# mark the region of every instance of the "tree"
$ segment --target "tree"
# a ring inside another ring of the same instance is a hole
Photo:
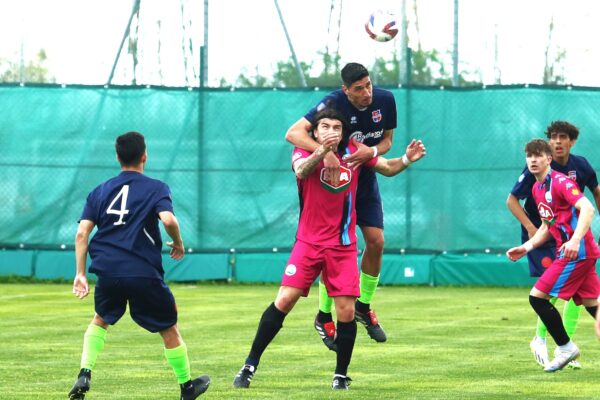
[[[554,21],[552,16],[549,26],[548,42],[545,51],[545,62],[543,76],[543,85],[557,85],[565,83],[564,71],[564,67],[563,63],[566,58],[566,50],[557,48],[555,56],[551,61],[551,52],[553,37],[554,25]],[[561,68],[561,73],[558,73],[557,69]]]
[[[55,83],[55,77],[50,75],[48,69],[44,64],[47,59],[47,55],[44,49],[40,49],[37,54],[36,60],[31,60],[21,66],[21,62],[16,62],[6,59],[0,59],[0,82],[18,82],[43,83]]]

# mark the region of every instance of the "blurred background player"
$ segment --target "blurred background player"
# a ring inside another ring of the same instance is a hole
[[[349,140],[343,114],[334,109],[324,108],[315,115],[315,122],[311,130],[319,145],[313,153],[296,147],[293,152],[292,164],[297,180],[301,209],[295,243],[283,275],[281,286],[275,300],[263,313],[250,351],[243,366],[234,379],[233,386],[237,388],[248,388],[259,364],[262,354],[281,328],[284,320],[301,296],[307,296],[313,282],[320,274],[328,292],[334,297],[337,317],[336,366],[332,383],[332,390],[348,390],[350,379],[347,375],[356,336],[355,301],[359,294],[359,283],[355,227],[356,223],[356,212],[353,205],[358,185],[358,176],[368,168],[358,167],[354,170],[348,167],[344,157],[357,150],[357,143]],[[381,157],[372,158],[363,165],[387,176],[396,175],[425,155],[425,148],[420,141],[413,140],[407,147],[404,157],[387,160]],[[341,165],[342,172],[336,184],[327,175],[323,161],[327,153],[334,153]]]
[[[576,181],[582,192],[588,187],[593,195],[597,209],[600,209],[600,189],[595,171],[587,160],[583,157],[569,153],[579,137],[579,131],[577,127],[566,121],[554,121],[547,128],[545,133],[549,140],[549,144],[552,150],[552,161],[550,165],[553,170],[560,172]],[[521,239],[523,243],[532,238],[541,223],[536,204],[532,197],[531,191],[536,179],[528,170],[526,166],[508,197],[507,202],[508,208],[521,224]],[[554,260],[556,253],[556,243],[552,239],[527,254],[531,277],[540,277],[544,271]],[[538,318],[536,334],[530,344],[535,359],[542,367],[549,361],[546,342],[547,330],[542,321]],[[581,309],[570,299],[564,306],[563,315],[563,323],[568,334],[571,338],[575,333]],[[573,368],[582,368],[577,360],[574,360],[568,365]],[[519,200],[525,200],[523,208],[520,204]],[[554,305],[558,299],[554,298],[550,300]]]
[[[320,146],[311,137],[309,132],[317,112],[327,106],[341,111],[350,125],[350,137],[358,142],[356,151],[346,160],[349,167],[353,168],[389,151],[392,145],[393,131],[397,123],[396,103],[393,94],[389,91],[372,87],[368,71],[363,65],[356,63],[349,63],[341,69],[342,88],[332,92],[323,98],[317,106],[308,111],[306,115],[291,126],[286,134],[286,139],[298,148],[313,152]],[[386,342],[386,334],[380,325],[374,312],[370,307],[379,280],[384,246],[382,203],[374,169],[367,168],[360,174],[356,201],[357,223],[360,227],[365,241],[365,249],[361,257],[360,296],[356,303],[356,320],[365,326],[370,337],[378,342]],[[331,316],[332,300],[328,296],[324,286],[320,282],[319,289],[319,311],[315,319],[315,327],[328,348],[334,349],[335,327]],[[333,181],[338,182],[340,171],[340,161],[331,153],[324,158],[325,166]]]
[[[108,326],[116,324],[129,305],[131,317],[138,325],[151,332],[159,332],[164,342],[164,353],[180,385],[180,400],[193,400],[206,391],[210,383],[209,376],[204,376],[191,380],[187,348],[177,328],[177,312],[175,300],[169,288],[163,280],[164,273],[161,255],[162,241],[157,219],[161,219],[166,231],[173,241],[166,244],[171,248],[171,257],[178,260],[184,256],[184,248],[178,222],[174,215],[170,190],[165,183],[143,175],[147,155],[144,137],[135,131],[117,137],[115,146],[122,173],[95,188],[89,195],[80,220],[76,240],[76,275],[73,285],[73,293],[81,299],[87,296],[89,288],[86,276],[86,261],[89,237],[94,227],[99,227],[89,245],[91,261],[90,271],[98,276],[94,294],[95,314],[84,336],[81,369],[75,384],[69,393],[69,399],[83,399],[90,386],[91,374],[99,354],[103,348]]]
[[[526,144],[525,150],[528,170],[536,179],[531,193],[543,222],[532,238],[528,240],[520,246],[509,249],[506,254],[510,260],[515,261],[546,242],[551,235],[556,242],[557,256],[548,268],[536,282],[530,293],[529,300],[532,307],[544,323],[559,348],[554,357],[543,369],[547,372],[552,372],[562,369],[571,361],[579,357],[579,350],[565,330],[560,314],[549,300],[555,296],[567,301],[573,299],[577,305],[583,304],[588,312],[595,318],[597,313],[597,299],[600,292],[600,281],[596,273],[596,260],[600,255],[600,251],[590,229],[594,213],[594,208],[590,201],[583,195],[576,183],[563,174],[551,169],[552,151],[548,143],[541,139],[535,139]]]

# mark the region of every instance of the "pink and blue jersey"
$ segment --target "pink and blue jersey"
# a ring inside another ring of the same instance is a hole
[[[574,207],[578,200],[584,196],[576,182],[559,172],[551,170],[542,183],[536,182],[532,188],[532,195],[542,221],[548,225],[549,231],[555,240],[557,250],[572,237],[573,233],[577,226],[579,218],[579,211]],[[600,257],[600,250],[594,239],[592,232],[589,229],[581,241],[578,257],[575,261],[587,259],[596,259]],[[557,254],[557,258],[562,258],[562,254]]]
[[[296,239],[316,245],[329,246],[341,245],[346,246],[354,245],[356,241],[356,220],[355,203],[358,180],[361,168],[354,170],[348,167],[340,155],[336,153],[340,163],[341,174],[339,185],[333,185],[326,172],[323,161],[318,164],[313,173],[304,179],[297,179],[300,207],[300,215]],[[298,160],[309,157],[312,153],[296,147],[292,154],[292,164]],[[377,156],[363,165],[366,167],[373,167],[377,161]],[[346,151],[349,155],[357,149],[350,144]]]

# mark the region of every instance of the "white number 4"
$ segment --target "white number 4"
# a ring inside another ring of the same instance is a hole
[[[117,195],[112,201],[106,211],[107,214],[114,214],[119,215],[119,219],[113,225],[121,225],[127,223],[123,221],[124,215],[128,214],[130,210],[126,209],[126,208],[129,189],[129,185],[124,185]],[[114,209],[115,203],[121,198],[120,205],[120,209]]]

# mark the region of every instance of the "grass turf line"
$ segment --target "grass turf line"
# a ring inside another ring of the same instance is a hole
[[[317,307],[316,286],[308,299],[301,299],[264,355],[249,391],[231,388],[233,378],[247,355],[261,314],[276,295],[277,285],[191,285],[171,284],[179,308],[179,327],[189,350],[193,376],[208,373],[212,380],[211,388],[200,398],[213,399],[343,399],[588,399],[598,397],[597,375],[600,368],[600,347],[594,335],[592,318],[583,310],[575,340],[581,349],[583,370],[567,370],[552,374],[544,373],[534,361],[528,346],[535,329],[535,316],[527,301],[528,288],[509,288],[381,287],[375,298],[374,307],[388,335],[388,343],[378,344],[368,338],[363,327],[358,325],[358,336],[349,374],[354,380],[348,393],[332,393],[330,386],[336,356],[323,346],[312,326]],[[0,284],[0,399],[65,399],[78,371],[83,334],[93,314],[93,299],[76,300],[69,284]],[[87,399],[177,399],[178,387],[163,355],[161,338],[136,326],[127,313],[116,326],[109,328],[105,348],[98,360]]]

